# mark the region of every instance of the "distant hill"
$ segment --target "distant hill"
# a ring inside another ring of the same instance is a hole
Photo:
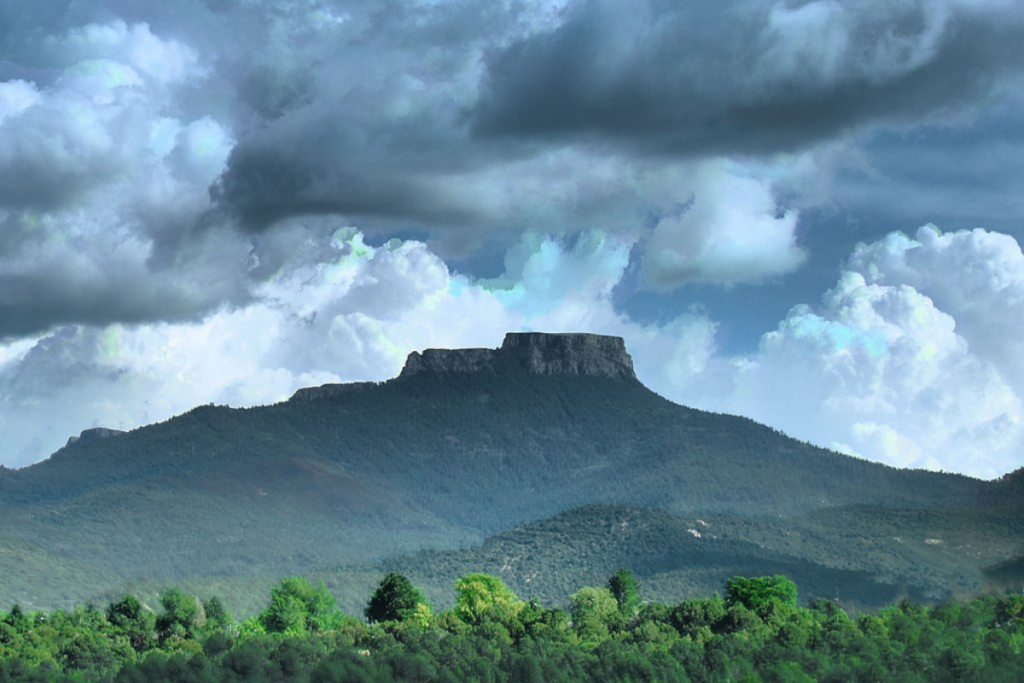
[[[1008,524],[1021,496],[1013,482],[984,482],[957,475],[899,470],[812,447],[748,419],[693,410],[666,401],[637,382],[622,339],[582,334],[554,335],[510,333],[500,349],[431,350],[411,355],[401,376],[387,382],[332,385],[299,391],[288,403],[250,409],[204,406],[169,421],[136,430],[78,439],[42,463],[20,470],[0,470],[0,602],[53,608],[134,579],[180,580],[198,576],[277,576],[348,565],[364,566],[422,550],[467,547],[495,534],[584,505],[628,505],[687,517],[716,515],[763,524],[780,518],[821,519],[806,528],[836,535],[815,551],[853,559],[863,552],[855,540],[871,523],[892,526],[892,520],[958,519],[986,544],[977,568],[1024,555],[1024,536]],[[948,560],[925,556],[893,560],[892,578],[928,573],[921,566]],[[811,552],[793,556],[816,562]]]
[[[973,512],[925,514],[870,508],[782,517],[749,518],[729,515],[681,516],[662,511],[621,506],[585,506],[493,536],[480,545],[460,550],[432,550],[386,561],[379,571],[403,571],[442,604],[450,602],[454,579],[470,571],[482,571],[499,575],[522,596],[558,603],[581,585],[603,585],[618,567],[627,566],[643,582],[647,599],[668,603],[720,591],[727,578],[782,573],[797,581],[805,601],[821,596],[839,600],[849,609],[876,607],[906,597],[925,602],[990,589],[993,577],[985,565],[1019,547],[1022,525],[1003,516]]]
[[[478,570],[499,576],[521,597],[563,607],[570,593],[585,585],[603,585],[618,567],[627,566],[642,583],[645,599],[668,604],[721,591],[727,578],[784,573],[799,584],[803,603],[820,596],[839,601],[846,610],[876,608],[906,597],[926,602],[993,591],[1021,591],[1022,560],[999,561],[1020,546],[1021,522],[1004,514],[976,511],[897,511],[879,508],[840,509],[783,517],[753,517],[726,515],[682,516],[663,511],[618,505],[587,505],[505,531],[467,548],[426,550],[364,566],[341,566],[310,574],[312,579],[326,583],[347,613],[359,614],[376,584],[386,572],[399,571],[424,590],[437,610],[452,606],[456,578]],[[251,614],[262,609],[273,578],[191,577],[184,585],[195,594],[221,596],[237,614]],[[96,596],[99,603],[113,601],[129,590],[154,602],[168,582],[142,580]]]

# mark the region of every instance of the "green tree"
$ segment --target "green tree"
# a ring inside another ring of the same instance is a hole
[[[233,618],[219,597],[213,596],[202,603],[206,619],[204,626],[204,633],[212,633],[223,630],[232,624]]]
[[[375,590],[370,599],[364,611],[366,618],[372,623],[376,622],[413,620],[422,621],[424,614],[429,620],[429,605],[420,590],[415,587],[403,574],[392,572],[387,574]]]
[[[996,608],[996,612],[999,623],[1003,628],[1009,628],[1014,631],[1021,630],[1022,625],[1024,625],[1024,594],[1009,594],[999,601]]]
[[[149,609],[144,607],[135,596],[127,595],[120,600],[109,605],[106,614],[108,622],[113,626],[115,630],[127,636],[134,650],[140,652],[148,649],[152,646],[156,625],[156,615]]]
[[[726,604],[718,594],[710,598],[685,600],[670,610],[668,622],[681,634],[688,637],[695,641],[702,642],[709,640],[715,634],[723,630],[727,611]]]
[[[584,587],[570,597],[570,610],[573,626],[584,642],[596,644],[608,638],[610,630],[614,629],[620,622],[621,616],[618,603],[610,590],[602,587]]]
[[[621,567],[609,578],[608,588],[616,600],[619,609],[626,618],[634,618],[641,608],[640,585],[627,567]]]
[[[164,611],[156,618],[156,629],[162,647],[168,640],[174,639],[178,640],[193,639],[204,619],[201,605],[198,599],[179,588],[175,587],[164,592],[159,600]]]
[[[308,632],[323,632],[332,629],[338,622],[341,616],[334,599],[322,582],[315,587],[308,579],[297,577],[291,577],[281,580],[271,591],[271,605],[259,615],[259,622],[268,633],[285,633],[296,634]]]
[[[59,649],[57,653],[56,660],[64,670],[80,672],[84,680],[101,680],[112,676],[124,662],[128,660],[135,654],[126,635],[114,632],[104,614],[91,605],[74,609],[61,626],[56,643]]]
[[[455,586],[457,593],[456,611],[461,618],[468,623],[478,623],[485,620],[504,622],[512,620],[523,610],[525,604],[500,578],[482,573],[470,573],[457,580]]]
[[[726,585],[726,601],[731,605],[739,604],[759,614],[764,614],[774,602],[795,607],[797,603],[797,589],[795,584],[785,576],[778,575],[769,577],[756,577],[752,578],[738,577],[727,580]]]

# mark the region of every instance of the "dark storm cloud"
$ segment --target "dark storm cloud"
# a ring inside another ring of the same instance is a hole
[[[482,49],[499,43],[517,27],[518,13],[496,3],[471,1],[422,6],[411,3],[382,3],[372,8],[335,5],[336,11],[346,10],[344,22],[312,32],[308,15],[277,34],[273,49],[285,53],[288,59],[260,57],[240,73],[236,84],[240,101],[261,119],[261,123],[234,148],[226,172],[212,192],[220,209],[239,217],[242,227],[259,229],[290,215],[332,213],[379,223],[463,226],[480,218],[471,201],[451,195],[442,178],[488,166],[498,157],[508,162],[521,154],[503,143],[483,144],[469,139],[466,114],[475,101]]]
[[[758,154],[798,149],[868,122],[909,122],[971,103],[991,92],[1004,78],[1016,76],[1024,53],[1024,25],[1015,5],[924,1],[843,3],[826,1],[788,3],[704,1],[679,3],[650,0],[627,3],[580,0],[557,29],[521,39],[489,56],[486,86],[474,114],[474,127],[480,136],[611,139],[655,153],[690,155],[736,153]]]
[[[474,212],[437,185],[436,176],[475,166],[476,150],[457,140],[460,114],[475,93],[480,45],[495,43],[516,20],[511,12],[490,2],[452,2],[433,7],[402,2],[337,2],[326,0],[248,0],[244,2],[187,0],[156,4],[142,0],[14,1],[0,3],[0,339],[41,332],[58,325],[195,320],[219,308],[251,302],[261,281],[276,272],[271,266],[291,257],[251,245],[244,232],[287,216],[315,213],[415,222],[458,223]]]
[[[971,128],[953,128],[938,126],[923,126],[909,133],[879,132],[861,144],[857,162],[839,172],[834,198],[868,220],[874,219],[886,229],[896,225],[921,225],[932,222],[947,230],[981,227],[1010,234],[1024,242],[1024,199],[1018,189],[1024,186],[1024,122],[1020,115],[1024,102],[1024,97],[1018,95],[988,108]],[[891,200],[893,188],[899,188],[900,201]]]
[[[259,123],[241,137],[214,192],[219,209],[237,217],[244,228],[261,230],[285,216],[339,213],[369,229],[422,226],[439,232],[523,225],[523,219],[488,203],[491,193],[466,193],[460,179],[470,174],[491,173],[494,186],[519,187],[531,171],[515,164],[576,145],[596,160],[618,155],[626,162],[770,154],[800,150],[876,124],[898,126],[943,118],[969,108],[1017,77],[1017,66],[1024,58],[1024,22],[1010,3],[902,2],[687,2],[579,0],[559,13],[534,13],[532,24],[523,5],[464,1],[428,6],[387,3],[371,9],[332,4],[347,20],[332,30],[311,30],[308,16],[292,18],[265,51],[252,54],[249,66],[234,62],[236,97]],[[562,207],[566,224],[582,217],[571,214],[593,199],[576,197]]]
[[[638,230],[645,218],[693,195],[704,222],[663,227],[665,252],[679,251],[657,281],[666,289],[695,281],[733,282],[705,252],[733,254],[738,243],[769,267],[738,270],[774,275],[797,268],[796,215],[779,204],[772,172],[746,183],[746,170],[698,169],[707,157],[713,165],[732,154],[797,149],[859,126],[936,119],[997,89],[1021,60],[1024,43],[1019,14],[1011,3],[925,2],[574,2],[560,11],[557,3],[478,0],[350,2],[339,0],[57,0],[0,2],[0,86],[39,100],[0,106],[0,335],[23,334],[63,323],[185,319],[245,300],[273,270],[271,257],[246,265],[253,231],[287,233],[286,219],[318,213],[377,234],[417,228],[453,251],[493,237],[506,244],[524,230]],[[791,216],[772,241],[775,252],[755,245],[752,226],[771,225]],[[759,200],[724,218],[714,207],[737,204],[732,195],[741,191]]]
[[[227,303],[235,306],[248,301],[244,244],[220,231],[202,236],[179,253],[175,263],[157,264],[152,261],[153,251],[143,240],[130,238],[116,230],[100,231],[77,236],[62,234],[62,227],[23,223],[11,218],[0,222],[0,340],[38,333],[60,324],[82,324],[102,326],[113,323],[193,320]],[[218,246],[208,246],[212,240],[228,241]]]
[[[222,305],[226,291],[208,292],[179,286],[173,282],[155,283],[153,278],[141,273],[122,274],[117,277],[106,277],[90,272],[71,273],[64,270],[58,272],[37,272],[27,275],[0,274],[0,339],[38,333],[58,324],[88,324],[102,326],[113,323],[193,320],[203,313]]]
[[[430,115],[408,115],[407,120],[382,122],[364,108],[360,92],[309,107],[275,121],[271,126],[248,137],[233,149],[226,172],[211,192],[220,206],[238,215],[244,228],[261,228],[289,215],[324,213],[366,218],[381,217],[438,223],[463,223],[468,219],[435,188],[436,175],[464,170],[476,164],[461,141],[448,137]]]

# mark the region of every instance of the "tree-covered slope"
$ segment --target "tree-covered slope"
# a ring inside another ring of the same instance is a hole
[[[823,596],[856,608],[877,608],[908,595],[920,600],[939,600],[994,588],[985,568],[989,563],[1012,556],[1022,548],[1021,522],[1005,516],[963,511],[959,514],[902,513],[876,508],[841,509],[790,516],[747,517],[724,514],[689,516],[623,506],[585,506],[487,538],[483,544],[461,550],[432,550],[386,561],[380,569],[404,572],[428,590],[438,604],[446,605],[447,588],[456,577],[470,571],[483,571],[499,575],[520,594],[547,601],[556,600],[575,585],[597,583],[618,567],[627,566],[643,581],[649,598],[663,601],[671,596],[694,597],[716,590],[731,576],[753,574],[786,574],[802,585],[805,599]]]
[[[282,575],[330,566],[362,564],[421,549],[465,546],[505,529],[587,504],[627,504],[686,514],[771,518],[861,506],[895,510],[986,510],[997,485],[954,475],[899,470],[811,447],[747,419],[707,413],[673,404],[645,388],[628,374],[628,357],[558,356],[564,336],[553,345],[471,354],[422,355],[416,369],[388,382],[345,385],[307,391],[280,405],[241,410],[206,405],[166,422],[105,438],[83,439],[64,448],[48,460],[23,470],[0,472],[0,544],[30,544],[81,566],[85,575],[99,572],[113,583],[138,578],[166,579],[218,575]],[[0,580],[0,604],[39,594],[39,607],[53,606],[59,595],[42,575],[29,583]],[[544,335],[528,343],[549,344]]]
[[[812,447],[747,419],[703,412],[669,403],[635,382],[593,377],[504,376],[492,374],[401,378],[377,385],[360,385],[323,397],[246,410],[206,406],[167,422],[119,436],[66,447],[45,462],[10,474],[1,506],[57,504],[108,486],[186,480],[213,493],[258,494],[256,481],[270,482],[284,476],[295,483],[330,478],[338,496],[330,504],[379,506],[392,493],[495,530],[517,514],[526,519],[580,502],[631,502],[682,510],[709,510],[759,514],[769,510],[795,512],[860,502],[896,507],[972,505],[983,499],[987,484],[957,475],[897,470]],[[312,491],[306,502],[320,503],[323,491]],[[247,492],[236,480],[240,475],[253,486]],[[480,517],[483,502],[491,515]]]

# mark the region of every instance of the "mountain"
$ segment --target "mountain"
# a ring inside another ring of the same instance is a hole
[[[0,604],[19,601],[26,606],[62,606],[135,579],[182,580],[192,577],[277,576],[345,566],[366,566],[426,550],[470,548],[490,536],[585,505],[624,505],[683,517],[721,515],[740,525],[792,520],[792,527],[834,537],[803,559],[833,568],[864,553],[857,536],[874,524],[899,537],[899,519],[916,534],[933,520],[956,519],[985,545],[964,582],[976,588],[982,568],[1024,555],[1016,520],[1020,497],[1016,480],[989,483],[957,475],[895,469],[812,447],[748,419],[704,412],[673,404],[641,385],[621,339],[594,334],[509,334],[499,349],[428,350],[410,355],[400,376],[386,382],[333,385],[300,390],[289,402],[247,410],[205,405],[166,422],[131,431],[84,434],[43,462],[21,470],[0,470]],[[940,559],[895,553],[896,559],[864,569],[876,577],[899,577]]]

